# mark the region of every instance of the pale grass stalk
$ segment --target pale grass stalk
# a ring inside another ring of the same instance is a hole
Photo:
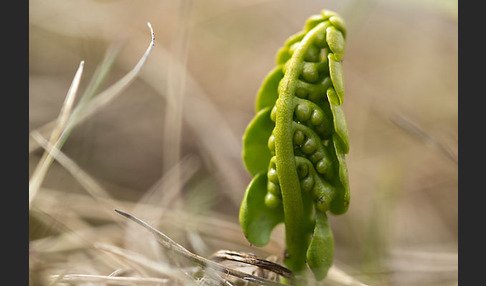
[[[122,47],[121,43],[119,42],[112,45],[107,51],[101,63],[97,68],[93,76],[81,98],[74,110],[75,113],[82,105],[94,96],[101,86],[108,74],[110,70]],[[34,130],[39,133],[44,137],[48,137],[51,132],[54,128],[56,124],[56,119],[49,122]],[[36,140],[29,140],[29,154],[35,151],[40,147]]]
[[[33,129],[43,135],[43,137],[48,137],[49,135],[55,127],[56,125],[56,121],[55,119],[51,121],[50,121],[35,129]],[[29,137],[29,155],[35,151],[40,147],[38,143],[34,140],[31,140]]]
[[[155,39],[153,30],[149,21],[147,24],[151,32],[151,41],[148,47],[142,57],[138,62],[133,69],[115,83],[92,99],[86,102],[82,101],[82,104],[77,107],[70,118],[65,133],[66,139],[72,129],[77,125],[87,119],[102,108],[104,107],[113,100],[133,82],[148,58],[153,48]]]
[[[106,90],[90,101],[85,103],[83,108],[76,109],[74,113],[71,113],[72,107],[82,72],[83,61],[78,69],[66,99],[60,115],[58,119],[58,124],[51,136],[51,143],[56,149],[60,149],[66,140],[74,126],[88,118],[102,107],[109,103],[129,85],[135,78],[146,61],[154,45],[155,36],[151,25],[149,21],[147,24],[151,32],[151,41],[146,51],[135,67],[128,73],[118,81]],[[29,182],[29,209],[38,190],[52,161],[52,157],[45,155],[40,161]]]
[[[112,245],[101,243],[96,243],[95,248],[112,254],[123,258],[136,263],[142,266],[146,269],[149,269],[158,273],[162,275],[173,279],[176,281],[180,281],[185,282],[190,284],[194,284],[194,280],[188,276],[178,268],[174,268],[169,265],[164,264],[160,262],[154,261],[149,259],[144,256],[129,250],[117,247]]]
[[[118,96],[121,92],[127,88],[130,83],[134,80],[147,60],[153,48],[155,39],[153,30],[149,21],[147,24],[151,32],[151,42],[141,58],[132,70],[111,86],[92,99],[86,101],[94,95],[89,92],[85,93],[78,106],[74,110],[67,123],[65,130],[62,135],[65,139],[71,129],[82,122],[87,119],[100,109],[104,107]],[[109,53],[105,62],[106,68],[99,72],[98,76],[94,79],[92,84],[88,87],[89,90],[96,91],[100,82],[101,78],[105,76],[109,66],[117,52],[117,48],[115,48],[113,53]],[[44,134],[48,132],[54,123],[50,122],[37,129],[37,132]],[[36,149],[38,145],[29,143],[29,153]]]
[[[84,61],[81,61],[67,94],[58,117],[56,126],[52,132],[49,141],[51,144],[57,147],[61,144],[60,138],[67,125],[70,116],[83,71],[84,65]],[[46,151],[43,155],[35,169],[29,182],[29,209],[31,208],[32,202],[36,195],[43,181],[49,167],[53,160],[52,155]]]
[[[183,115],[186,87],[186,64],[187,62],[191,28],[191,13],[193,9],[192,0],[184,0],[180,2],[177,27],[174,36],[171,49],[172,53],[169,59],[167,84],[167,103],[165,111],[163,131],[162,158],[162,171],[164,175],[164,181],[163,179],[161,189],[170,196],[165,196],[164,205],[171,203],[176,196],[179,196],[183,185],[183,177],[184,172],[179,163],[181,159],[182,137]],[[158,212],[160,218],[164,212]],[[165,175],[169,172],[170,170],[170,175]]]
[[[163,147],[164,153],[164,158],[163,167],[164,173],[173,167],[180,160],[181,137],[183,109],[186,86],[186,66],[188,55],[188,50],[190,38],[190,14],[192,10],[192,0],[185,0],[180,2],[181,4],[178,22],[176,26],[178,30],[174,33],[174,37],[172,45],[171,54],[169,61],[167,93],[167,106],[165,114],[164,127],[164,143]]]
[[[151,52],[155,42],[154,32],[149,21],[147,24],[151,32],[151,41],[148,47],[142,57],[132,70],[131,70],[124,76],[114,84],[96,96],[91,100],[84,105],[83,108],[76,112],[75,116],[72,117],[70,124],[74,126],[84,121],[113,100],[133,82],[139,73],[141,69],[147,60]]]
[[[77,274],[66,274],[64,275],[55,275],[51,276],[51,279],[55,279],[57,283],[116,283],[116,285],[171,285],[170,279],[165,279],[150,277],[123,277],[109,276],[99,275]]]

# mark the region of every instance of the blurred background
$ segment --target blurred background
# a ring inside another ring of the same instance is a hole
[[[142,56],[150,41],[149,21],[155,31],[155,46],[137,78],[111,102],[74,128],[61,150],[76,167],[69,168],[54,160],[30,206],[29,224],[31,285],[39,285],[57,275],[76,273],[108,275],[121,266],[92,245],[104,243],[135,251],[158,261],[167,260],[149,234],[113,212],[113,207],[124,209],[152,224],[182,245],[204,257],[220,249],[252,252],[264,257],[283,254],[283,227],[276,228],[269,245],[262,248],[251,247],[239,229],[237,212],[246,187],[251,179],[241,162],[241,138],[247,125],[253,117],[255,96],[265,76],[275,65],[275,54],[288,37],[302,29],[307,18],[323,9],[335,10],[347,23],[346,51],[343,64],[346,92],[343,106],[350,135],[350,152],[347,157],[351,191],[351,204],[347,214],[329,217],[335,237],[335,265],[349,281],[332,274],[323,285],[357,285],[357,281],[372,285],[458,285],[458,30],[457,1],[338,1],[192,0],[168,1],[82,0],[78,1],[30,0],[29,8],[29,132],[39,132],[49,138],[49,124],[57,119],[79,63],[84,60],[84,69],[78,93],[82,95],[107,53],[120,48],[100,91],[115,83],[132,69]],[[29,174],[31,178],[44,152],[35,139],[29,137]]]

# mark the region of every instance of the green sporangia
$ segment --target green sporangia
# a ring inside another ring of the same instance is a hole
[[[265,78],[256,98],[256,115],[247,128],[243,138],[243,161],[250,174],[254,177],[247,189],[240,208],[239,218],[242,229],[249,242],[257,246],[262,246],[268,243],[273,228],[280,223],[284,222],[286,236],[285,265],[295,273],[303,275],[307,264],[317,280],[322,280],[327,274],[333,260],[334,240],[326,213],[342,214],[347,211],[350,200],[348,177],[345,156],[349,150],[349,140],[342,106],[344,94],[344,86],[342,66],[346,32],[343,20],[334,12],[325,10],[308,19],[303,31],[291,36],[277,53],[276,66]]]

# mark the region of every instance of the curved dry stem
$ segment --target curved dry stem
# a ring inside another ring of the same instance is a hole
[[[239,271],[215,262],[195,254],[186,249],[174,241],[166,235],[153,227],[142,220],[130,214],[118,209],[115,209],[116,212],[133,221],[142,226],[154,234],[157,240],[160,244],[166,248],[175,252],[175,253],[184,257],[203,267],[205,267],[221,272],[225,274],[231,275],[250,282],[262,285],[268,285],[279,286],[286,285],[263,278]]]

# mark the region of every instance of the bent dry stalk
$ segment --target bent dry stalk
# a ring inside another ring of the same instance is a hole
[[[290,37],[278,52],[276,59],[277,66],[265,78],[256,98],[256,115],[247,128],[243,137],[243,161],[250,174],[254,177],[248,186],[240,208],[239,218],[244,234],[251,243],[257,246],[267,245],[274,226],[280,223],[285,223],[286,244],[285,265],[297,274],[304,275],[306,261],[318,281],[324,279],[333,261],[334,241],[326,213],[342,214],[347,211],[350,200],[348,177],[345,156],[349,151],[349,142],[346,123],[341,106],[344,95],[344,85],[342,67],[346,30],[343,20],[334,12],[325,10],[307,20],[304,30]]]

